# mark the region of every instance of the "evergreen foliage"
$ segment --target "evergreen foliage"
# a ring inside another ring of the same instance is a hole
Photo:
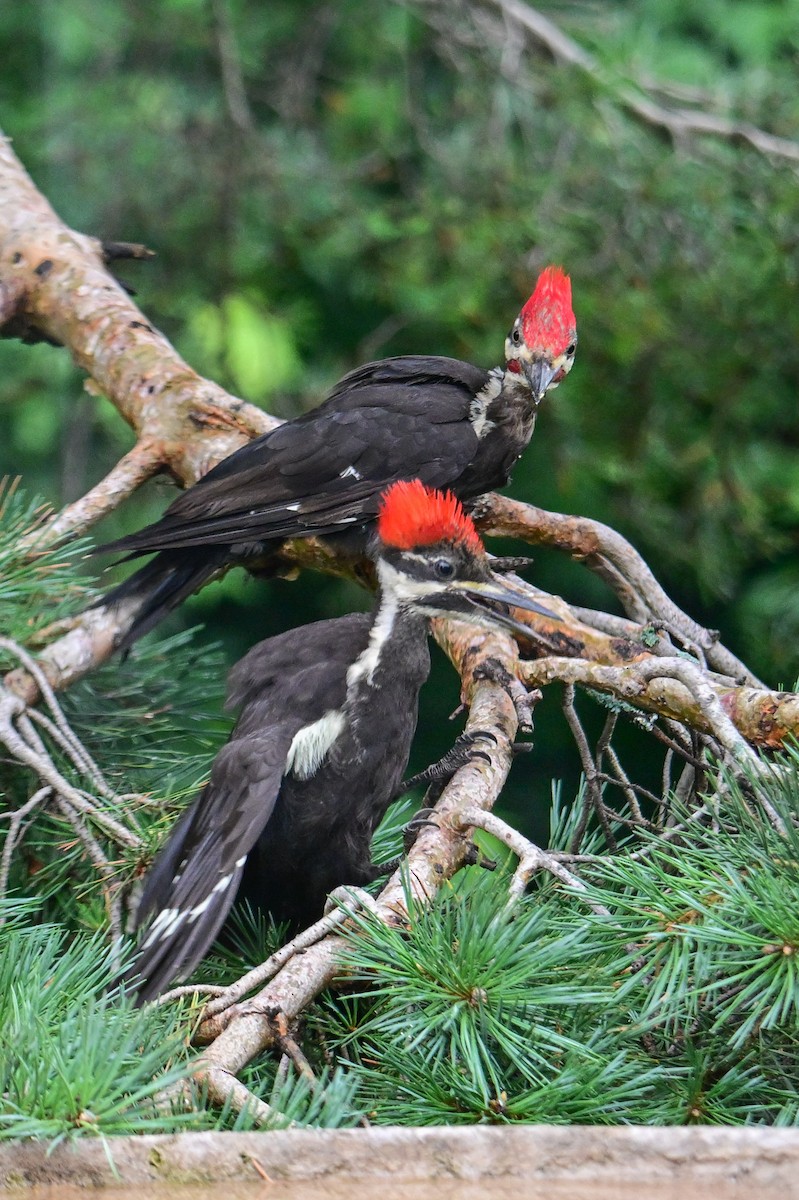
[[[191,1067],[184,1013],[173,1006],[136,1008],[114,985],[120,962],[100,934],[69,936],[62,925],[30,923],[35,911],[31,904],[5,900],[0,907],[0,1138],[47,1138],[56,1143],[68,1137],[169,1132],[190,1129],[251,1129],[256,1124],[248,1112],[213,1111],[198,1096],[191,1105],[165,1104],[158,1096],[169,1085],[188,1079]],[[312,1090],[306,1080],[290,1071],[266,1084],[261,1077],[253,1089],[276,1108],[275,1128],[293,1124],[342,1126],[356,1122],[360,1116],[352,1101],[355,1083],[338,1072],[327,1073]]]
[[[414,910],[407,932],[362,917],[346,958],[363,986],[345,1001],[333,1001],[318,1019],[325,1038],[362,1082],[361,1098],[372,1106],[371,1119],[379,1123],[451,1123],[520,1121],[669,1124],[698,1122],[799,1124],[799,1068],[797,1064],[799,834],[793,824],[785,837],[755,815],[742,785],[727,779],[715,794],[707,822],[694,822],[692,838],[673,842],[652,836],[637,853],[601,854],[581,874],[591,880],[590,898],[608,908],[610,916],[597,915],[578,895],[548,880],[514,908],[503,905],[506,877],[489,875],[465,890],[462,875],[427,908]],[[790,819],[799,755],[790,754],[767,787],[778,813]]]
[[[796,1061],[799,996],[799,833],[789,819],[798,803],[799,750],[747,781],[722,773],[709,788],[702,815],[692,817],[673,840],[611,822],[614,854],[599,826],[588,831],[580,870],[599,916],[582,895],[544,876],[518,905],[506,905],[508,861],[496,871],[462,870],[427,909],[412,905],[408,930],[390,929],[364,914],[349,937],[346,960],[353,986],[320,1000],[307,1019],[305,1047],[317,1072],[317,1084],[270,1061],[253,1063],[241,1077],[254,1094],[275,1108],[273,1124],[352,1125],[366,1116],[374,1123],[590,1122],[799,1124],[799,1078]],[[77,1136],[186,1127],[187,1111],[158,1107],[154,1099],[169,1080],[186,1074],[191,1055],[179,1032],[191,1026],[191,1008],[136,1010],[111,986],[119,964],[105,937],[107,892],[84,848],[56,810],[38,813],[13,853],[12,894],[2,902],[0,934],[1,1136]],[[64,696],[64,713],[108,779],[141,792],[98,800],[143,840],[137,850],[116,847],[115,883],[127,887],[149,861],[181,807],[195,792],[226,725],[210,712],[222,674],[218,658],[181,636],[137,649],[126,663],[109,666]],[[38,508],[18,491],[2,505],[0,607],[22,594],[33,639],[48,608],[54,571],[65,596],[83,600],[76,559],[11,554]],[[284,931],[243,910],[236,929],[197,970],[195,982],[233,981],[282,945]],[[564,805],[556,789],[550,820],[550,846],[568,850],[582,816],[581,797]],[[408,797],[390,812],[376,842],[380,858],[400,852],[402,827],[416,803]],[[251,1128],[253,1114],[209,1111],[199,1097],[191,1128]],[[30,785],[22,771],[3,765],[6,815],[23,800]],[[775,830],[752,799],[762,793],[785,822],[787,833]],[[47,746],[64,774],[80,777],[57,743]],[[688,819],[675,801],[674,821]]]

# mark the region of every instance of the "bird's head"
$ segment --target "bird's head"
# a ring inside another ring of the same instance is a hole
[[[559,266],[547,266],[540,274],[533,292],[516,319],[507,338],[505,347],[507,370],[524,378],[532,390],[534,403],[538,403],[549,389],[556,387],[572,367],[577,343],[576,324],[572,306],[570,279]]]
[[[473,523],[453,494],[429,489],[418,480],[394,482],[382,496],[374,552],[382,591],[393,595],[401,606],[411,607],[429,616],[443,616],[490,628],[500,628],[523,634],[530,631],[510,615],[509,608],[518,607],[557,619],[556,615],[530,598],[528,593],[495,576],[490,569],[483,545]]]

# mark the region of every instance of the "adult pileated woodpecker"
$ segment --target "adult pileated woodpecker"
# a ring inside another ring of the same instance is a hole
[[[204,954],[227,916],[247,867],[244,895],[277,918],[300,928],[321,917],[327,893],[343,884],[363,885],[382,873],[371,861],[370,841],[404,775],[417,718],[418,693],[429,672],[428,618],[443,615],[477,625],[523,631],[507,612],[507,605],[548,612],[491,574],[480,538],[455,497],[426,489],[418,480],[393,484],[385,495],[372,548],[380,588],[373,614],[354,614],[297,628],[257,644],[229,674],[229,704],[242,707],[236,728],[214,762],[209,783],[178,823],[148,874],[136,922],[150,925],[129,975],[140,978],[139,999],[154,998],[177,974],[186,975]]]
[[[118,645],[128,646],[227,565],[263,561],[286,538],[365,531],[376,516],[381,493],[393,480],[419,478],[428,486],[449,488],[463,501],[505,484],[514,465],[529,442],[539,402],[571,369],[577,343],[569,279],[560,268],[549,266],[540,274],[534,291],[513,324],[505,344],[506,366],[486,370],[450,358],[402,356],[366,364],[344,377],[320,407],[242,446],[173,502],[160,520],[138,532],[101,547],[102,551],[122,551],[130,558],[155,551],[158,555],[105,597],[107,606],[128,598],[140,601],[131,626]]]

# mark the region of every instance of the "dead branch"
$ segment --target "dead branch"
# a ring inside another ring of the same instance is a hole
[[[38,665],[23,648],[7,638],[0,638],[0,649],[18,658],[37,681],[50,711],[50,715],[29,709],[19,697],[0,687],[0,740],[16,761],[30,770],[41,784],[27,801],[14,810],[0,815],[9,825],[0,862],[0,898],[7,894],[12,855],[34,811],[50,801],[73,828],[102,880],[112,927],[116,933],[122,933],[121,894],[113,884],[115,873],[111,861],[91,831],[93,824],[113,846],[125,850],[136,850],[143,844],[131,821],[126,824],[106,808],[117,807],[132,797],[116,796],[91,756],[72,730]],[[72,767],[89,781],[97,796],[71,783],[58,768],[39,730],[60,750]]]
[[[532,544],[545,545],[565,551],[610,582],[628,612],[629,619],[638,624],[638,640],[649,648],[647,641],[657,643],[656,635],[661,627],[678,638],[686,648],[699,647],[712,668],[738,682],[756,686],[762,686],[745,665],[720,644],[717,632],[705,629],[678,608],[664,591],[643,559],[625,538],[610,527],[592,519],[555,513],[499,495],[492,494],[482,498],[475,516],[481,531],[490,535],[522,538]],[[650,651],[673,655],[674,649],[653,644]],[[652,630],[640,629],[648,624],[652,626]]]
[[[543,687],[555,681],[586,685],[650,712],[657,713],[716,737],[718,731],[714,723],[719,715],[715,703],[711,705],[712,713],[680,678],[682,667],[663,666],[663,658],[641,659],[623,664],[611,665],[585,659],[552,656],[523,662],[519,670],[520,677],[529,687]],[[752,745],[773,748],[779,747],[799,729],[799,697],[796,693],[772,692],[753,688],[731,687],[710,677],[711,689],[724,715],[736,731],[729,745],[739,746],[739,736]],[[725,719],[720,725],[726,732],[729,728]],[[681,664],[689,660],[676,660]]]
[[[508,889],[509,904],[521,898],[534,874],[539,871],[546,871],[561,882],[579,893],[587,892],[586,885],[557,858],[540,848],[492,812],[467,807],[459,815],[466,826],[483,829],[498,839],[516,855],[519,861]],[[587,897],[586,902],[595,913],[605,916],[611,915],[606,906]]]
[[[736,121],[711,112],[685,108],[668,108],[656,102],[632,85],[615,85],[597,59],[541,12],[520,0],[490,0],[504,14],[523,28],[535,41],[544,46],[557,59],[578,69],[604,87],[610,88],[618,102],[645,123],[664,130],[674,139],[691,134],[718,137],[728,140],[745,142],[767,157],[799,163],[799,143],[767,132],[747,122]]]
[[[192,482],[250,437],[274,427],[278,421],[198,375],[180,358],[165,337],[155,329],[106,268],[102,243],[68,228],[37,189],[11,149],[10,142],[0,134],[0,277],[4,282],[7,311],[10,297],[14,298],[13,316],[5,319],[13,336],[23,328],[42,334],[69,349],[75,363],[90,375],[94,388],[108,398],[158,459],[160,469],[167,469],[182,483]]]
[[[338,931],[359,906],[375,912],[375,905],[371,897],[360,889],[344,887],[331,894],[330,899],[337,901],[341,906],[328,913],[311,926],[297,935],[268,958],[225,989],[221,989],[205,1006],[203,1014],[206,1029],[209,1020],[228,1010],[245,996],[271,979],[293,957],[304,952],[329,934]],[[161,1004],[171,997],[171,992],[159,998]],[[215,1028],[222,1028],[217,1021]],[[182,993],[190,989],[179,989]]]

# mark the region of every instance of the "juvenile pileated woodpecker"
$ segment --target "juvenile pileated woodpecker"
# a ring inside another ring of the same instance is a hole
[[[492,574],[475,527],[453,495],[427,490],[418,480],[393,484],[385,494],[372,547],[380,589],[372,614],[352,614],[290,630],[253,647],[229,676],[229,705],[242,708],[236,727],[214,762],[209,783],[182,817],[149,871],[136,922],[148,926],[130,976],[140,978],[139,999],[152,999],[178,975],[186,975],[202,957],[225,920],[247,869],[243,894],[275,917],[300,928],[321,917],[328,892],[343,884],[364,885],[382,873],[371,861],[370,842],[405,772],[417,719],[418,693],[429,672],[428,619],[440,615],[490,628],[524,630],[509,614],[507,605],[548,612]]]
[[[571,370],[577,341],[569,279],[560,268],[549,266],[541,273],[531,296],[515,320],[505,344],[506,366],[487,370],[450,358],[405,356],[368,363],[345,376],[322,405],[241,447],[175,500],[157,523],[100,548],[133,558],[156,551],[158,555],[103,599],[107,606],[129,598],[139,601],[131,627],[118,644],[127,647],[182,601],[228,565],[263,562],[286,538],[334,535],[346,531],[362,536],[376,517],[380,495],[393,480],[419,478],[430,487],[449,488],[463,501],[506,484],[513,467],[530,440],[539,402]]]

